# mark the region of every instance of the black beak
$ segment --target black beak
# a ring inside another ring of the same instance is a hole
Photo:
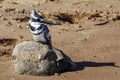
[[[44,23],[52,25],[60,25],[60,23],[56,23],[51,21],[49,21],[42,19],[41,21]]]

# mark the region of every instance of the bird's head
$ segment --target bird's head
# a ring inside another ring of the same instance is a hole
[[[43,23],[54,25],[58,25],[56,23],[49,21],[45,20],[42,16],[37,13],[35,9],[32,9],[30,16],[30,19],[38,22]]]
[[[43,19],[43,17],[38,14],[35,9],[32,9],[30,16],[31,18],[38,19]]]

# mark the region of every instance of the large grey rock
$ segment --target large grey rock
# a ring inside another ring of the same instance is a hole
[[[13,69],[17,72],[21,74],[39,75],[52,75],[52,74],[68,70],[75,70],[76,66],[71,60],[70,58],[65,55],[62,51],[59,50],[54,48],[47,45],[44,45],[40,43],[30,41],[26,41],[21,43],[20,43],[16,45],[14,49],[12,54],[13,58]]]

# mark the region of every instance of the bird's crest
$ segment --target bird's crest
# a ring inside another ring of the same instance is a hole
[[[32,9],[30,16],[30,17],[35,19],[39,19],[44,18],[38,14],[35,9]]]

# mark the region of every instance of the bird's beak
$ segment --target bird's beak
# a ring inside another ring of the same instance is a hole
[[[44,23],[52,25],[60,25],[60,24],[50,21],[48,21],[44,19],[40,20]]]

